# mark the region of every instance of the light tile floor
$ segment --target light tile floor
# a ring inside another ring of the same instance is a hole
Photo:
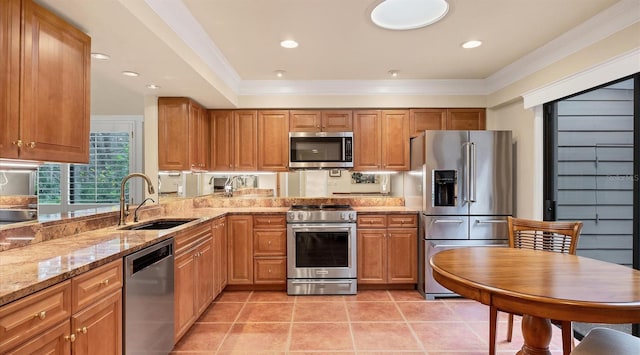
[[[226,292],[220,295],[176,346],[172,354],[395,354],[459,354],[488,354],[489,308],[474,301],[455,298],[425,301],[417,291],[360,291],[355,296],[289,296],[284,292],[255,292]],[[500,312],[497,349],[499,354],[515,354],[522,344],[519,316],[516,319],[512,343],[506,342],[506,314]],[[553,355],[561,354],[561,331],[554,326],[551,347]]]

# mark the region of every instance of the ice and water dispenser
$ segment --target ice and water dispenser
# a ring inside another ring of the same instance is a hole
[[[456,206],[457,188],[457,170],[433,170],[433,206]]]

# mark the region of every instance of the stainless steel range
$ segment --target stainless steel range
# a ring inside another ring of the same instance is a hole
[[[354,294],[357,292],[356,212],[349,205],[293,205],[287,213],[287,292],[290,295]]]

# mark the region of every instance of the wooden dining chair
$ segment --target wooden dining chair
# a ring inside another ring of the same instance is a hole
[[[571,254],[575,253],[580,232],[582,228],[582,222],[545,221],[541,221],[518,218],[508,217],[509,247],[514,248],[532,249]],[[563,354],[567,355],[571,352],[573,345],[573,336],[571,321],[561,321],[563,348]],[[495,354],[496,342],[497,316],[498,309],[491,305],[490,314],[490,355]],[[513,330],[513,314],[509,313],[507,341],[511,342]]]

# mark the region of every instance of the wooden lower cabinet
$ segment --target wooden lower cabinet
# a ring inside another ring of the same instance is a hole
[[[417,282],[417,250],[418,246],[417,225],[417,215],[387,215],[378,214],[374,215],[358,215],[357,237],[358,259],[358,284],[413,284]]]
[[[110,263],[25,297],[19,300],[0,307],[0,354],[102,354],[117,355],[122,354],[122,273],[113,272],[122,269],[122,259]],[[72,295],[83,295],[72,300]],[[84,303],[78,300],[91,300]]]
[[[227,218],[225,217],[214,220],[213,225],[214,253],[214,287],[213,294],[214,298],[222,292],[226,286],[228,278],[227,267]]]
[[[214,266],[212,229],[210,224],[204,224],[176,235],[176,239],[194,240],[192,243],[176,250],[174,264],[174,343],[177,343],[209,305],[213,299],[214,281]],[[179,242],[175,244],[184,245]]]
[[[283,285],[286,284],[286,256],[280,257],[263,257],[254,259],[254,275],[255,279],[254,284],[259,285],[270,285],[279,284]]]
[[[253,285],[253,219],[251,215],[234,215],[227,217],[227,243],[228,285]]]
[[[122,294],[121,289],[95,303],[78,313],[73,315],[71,319],[71,328],[75,334],[75,340],[72,344],[72,354],[95,355],[122,354]]]
[[[253,234],[254,280],[254,285],[279,285],[284,286],[286,283],[286,218],[285,214],[261,214],[253,216],[253,224],[254,230]]]

